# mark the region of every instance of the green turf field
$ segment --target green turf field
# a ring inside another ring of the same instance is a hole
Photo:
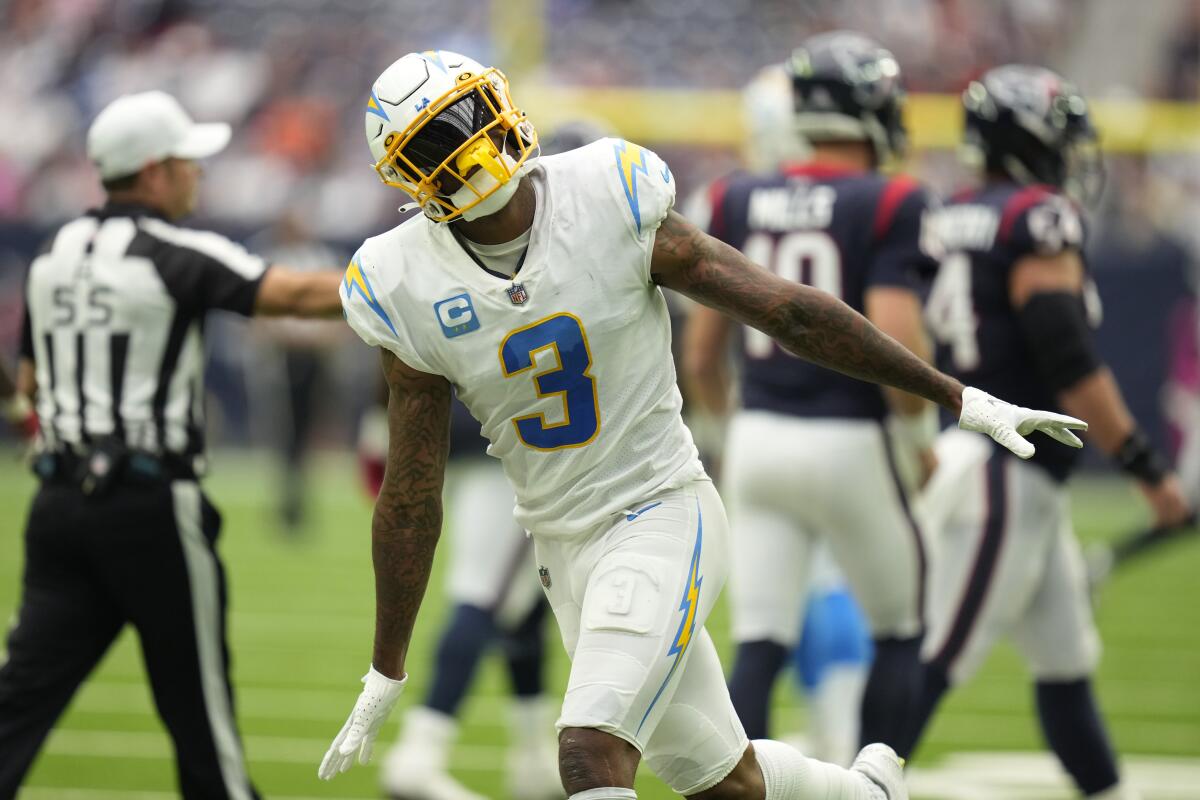
[[[307,537],[285,541],[270,512],[274,482],[265,462],[239,454],[217,454],[207,489],[226,517],[221,546],[231,582],[231,630],[239,717],[253,777],[266,797],[376,798],[374,769],[358,768],[328,784],[316,780],[316,765],[350,709],[370,656],[373,601],[369,554],[369,510],[349,459],[324,458],[313,479],[313,518]],[[1146,787],[1147,800],[1200,797],[1200,681],[1200,542],[1192,542],[1134,565],[1111,581],[1102,599],[1099,617],[1106,648],[1098,685],[1117,745],[1130,760],[1131,774]],[[135,640],[125,635],[113,649],[50,738],[21,796],[39,799],[162,798],[174,796],[170,745],[151,707]],[[1029,789],[960,795],[964,798],[1063,798],[1045,786],[1058,779],[1047,760],[1013,755],[1008,751],[1036,751],[1040,744],[1023,669],[1011,651],[1001,648],[973,684],[950,699],[932,728],[918,768],[945,763],[946,769],[914,771],[914,783],[927,787],[925,797],[959,797],[951,787],[969,785],[972,775],[988,781],[1028,781]],[[491,661],[466,706],[463,737],[454,764],[464,783],[492,797],[502,785],[506,732],[503,678]],[[0,619],[8,619],[16,603],[22,554],[20,533],[33,485],[11,452],[0,450]],[[1119,481],[1090,481],[1076,491],[1076,516],[1084,538],[1110,537],[1145,520],[1134,492]],[[417,702],[426,686],[431,641],[445,610],[436,573],[412,650],[410,687],[402,703]],[[777,694],[786,725],[799,730],[803,718],[789,686]],[[643,770],[638,788],[642,800],[659,800],[673,795]],[[726,655],[726,615],[720,607],[708,626]],[[553,685],[561,688],[567,667],[560,647],[554,646]],[[991,756],[944,756],[978,751],[994,752]],[[393,723],[381,739],[391,741],[397,729]]]

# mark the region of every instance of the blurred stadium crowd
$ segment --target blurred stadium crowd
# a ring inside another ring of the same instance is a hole
[[[234,145],[207,164],[197,224],[213,227],[262,247],[311,245],[321,257],[345,257],[362,238],[394,225],[396,196],[378,189],[362,140],[362,105],[367,86],[383,65],[402,52],[437,47],[468,53],[509,70],[520,103],[522,83],[581,87],[739,88],[765,63],[782,60],[796,43],[815,30],[851,26],[876,36],[896,53],[911,91],[956,92],[987,67],[1009,61],[1043,62],[1072,75],[1092,98],[1133,95],[1195,102],[1200,92],[1200,1],[1180,0],[1137,5],[1083,0],[734,0],[523,0],[516,2],[369,0],[7,0],[0,18],[0,285],[0,346],[12,353],[19,323],[19,295],[27,260],[48,228],[100,200],[93,170],[83,154],[83,133],[98,109],[120,94],[157,87],[175,94],[198,120],[221,119],[234,124]],[[1106,348],[1138,335],[1165,336],[1144,319],[1147,304],[1160,304],[1153,325],[1172,313],[1190,278],[1191,262],[1200,242],[1200,152],[1133,155],[1109,159],[1109,190],[1096,222],[1094,269],[1137,273],[1100,282],[1115,296],[1138,295],[1138,303],[1113,308]],[[353,356],[331,359],[334,385],[353,385],[375,368],[332,328],[270,336],[269,341],[294,341]],[[221,362],[263,363],[218,332],[212,386],[233,422],[225,431],[237,441],[254,425],[238,421],[237,378],[222,378]],[[714,177],[703,165],[735,163],[734,153],[690,159],[688,146],[660,148],[676,170],[683,194]],[[1145,395],[1131,397],[1135,413],[1148,422],[1159,415],[1156,388],[1169,367],[1161,360],[1134,357],[1127,368],[1150,372],[1125,378],[1148,386]],[[916,173],[945,189],[954,182],[945,154],[915,163]],[[335,436],[350,436],[347,422],[334,421]],[[1128,35],[1131,13],[1146,35]],[[1117,42],[1138,42],[1116,59]],[[536,59],[520,49],[532,42],[539,48]],[[1107,350],[1120,373],[1123,356]]]

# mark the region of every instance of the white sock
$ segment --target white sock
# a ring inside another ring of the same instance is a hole
[[[806,757],[797,750],[781,742],[770,740],[753,740],[753,745],[756,758],[762,772],[766,789],[765,800],[876,800],[883,797],[882,791],[876,788],[862,775],[837,766]]]
[[[602,788],[595,788],[571,795],[567,800],[637,800],[637,795],[633,789],[614,787],[606,787]]]
[[[810,697],[810,722],[811,736],[815,746],[809,752],[824,761],[847,767],[851,764],[859,749],[860,710],[863,691],[867,680],[867,668],[858,664],[836,664],[827,667],[815,691]]]
[[[556,704],[543,694],[530,697],[518,697],[513,700],[510,711],[510,745],[524,749],[543,749],[548,746],[557,753],[557,735],[554,725],[558,708]]]
[[[404,716],[401,736],[395,748],[409,759],[419,761],[421,766],[434,771],[446,771],[449,753],[458,732],[458,725],[455,718],[422,705],[417,705],[408,709]]]

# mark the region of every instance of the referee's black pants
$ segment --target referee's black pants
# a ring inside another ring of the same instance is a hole
[[[221,518],[194,481],[163,482],[144,485],[118,485],[102,498],[87,498],[73,485],[44,483],[34,499],[25,534],[26,559],[19,613],[7,642],[7,661],[0,669],[0,798],[12,798],[48,733],[76,691],[127,622],[133,625],[138,634],[157,709],[173,740],[180,791],[185,798],[257,798],[247,775],[240,740],[234,721],[225,627],[226,593],[223,569],[214,547]]]

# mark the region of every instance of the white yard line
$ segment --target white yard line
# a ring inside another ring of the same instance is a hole
[[[956,710],[952,716],[957,746],[987,746],[1005,738],[1019,737],[1023,740],[1036,724],[1030,720],[1029,711],[1019,706],[1009,710],[973,712]],[[1196,727],[1191,719],[1137,719],[1122,715],[1118,723],[1123,740],[1152,743],[1187,741],[1196,737]],[[802,737],[806,728],[807,715],[799,706],[771,710],[773,719],[777,720],[778,729],[785,731],[799,731]]]
[[[981,752],[950,754],[933,766],[915,766],[908,771],[911,795],[924,800],[1066,800],[1075,796],[1056,761],[1046,752]],[[151,760],[169,760],[172,754],[165,735],[157,732],[82,731],[58,730],[50,735],[45,752],[53,756]],[[1200,759],[1133,755],[1121,759],[1126,778],[1146,800],[1200,800]],[[328,739],[258,736],[248,736],[245,742],[249,762],[307,765],[314,771],[328,743]],[[19,796],[25,800],[164,800],[175,796],[168,793],[30,787]],[[471,745],[454,748],[451,768],[459,772],[500,772],[505,764],[506,750],[503,746]],[[274,800],[308,800],[308,798],[278,798]]]
[[[236,690],[237,717],[243,724],[247,720],[291,720],[326,721],[336,730],[338,718],[354,700],[353,691],[348,692],[344,689],[290,689],[242,686]],[[94,681],[79,694],[72,707],[73,713],[108,714],[151,717],[156,715],[148,687],[142,683]],[[465,724],[473,729],[482,728],[508,729],[511,699],[504,695],[479,695],[468,698],[465,714]]]
[[[118,758],[145,760],[169,760],[173,756],[165,733],[58,729],[50,735],[45,748],[46,753],[52,756]],[[243,737],[248,760],[252,766],[256,762],[294,764],[311,764],[314,773],[336,729],[336,725],[329,738],[310,738],[255,736]],[[452,762],[454,770],[496,772],[504,766],[507,749],[502,746],[464,746],[454,748]]]
[[[176,792],[131,791],[79,788],[39,787],[29,787],[18,792],[18,800],[178,800],[179,796]],[[272,800],[328,800],[328,798],[272,795]],[[341,796],[341,800],[377,800],[373,797],[348,796]]]
[[[1077,797],[1054,757],[1048,754],[1027,752],[988,753],[951,754],[932,767],[913,766],[908,773],[910,793],[925,800],[1066,800]],[[1125,780],[1147,800],[1200,800],[1200,760],[1149,756],[1129,756],[1122,759]]]

